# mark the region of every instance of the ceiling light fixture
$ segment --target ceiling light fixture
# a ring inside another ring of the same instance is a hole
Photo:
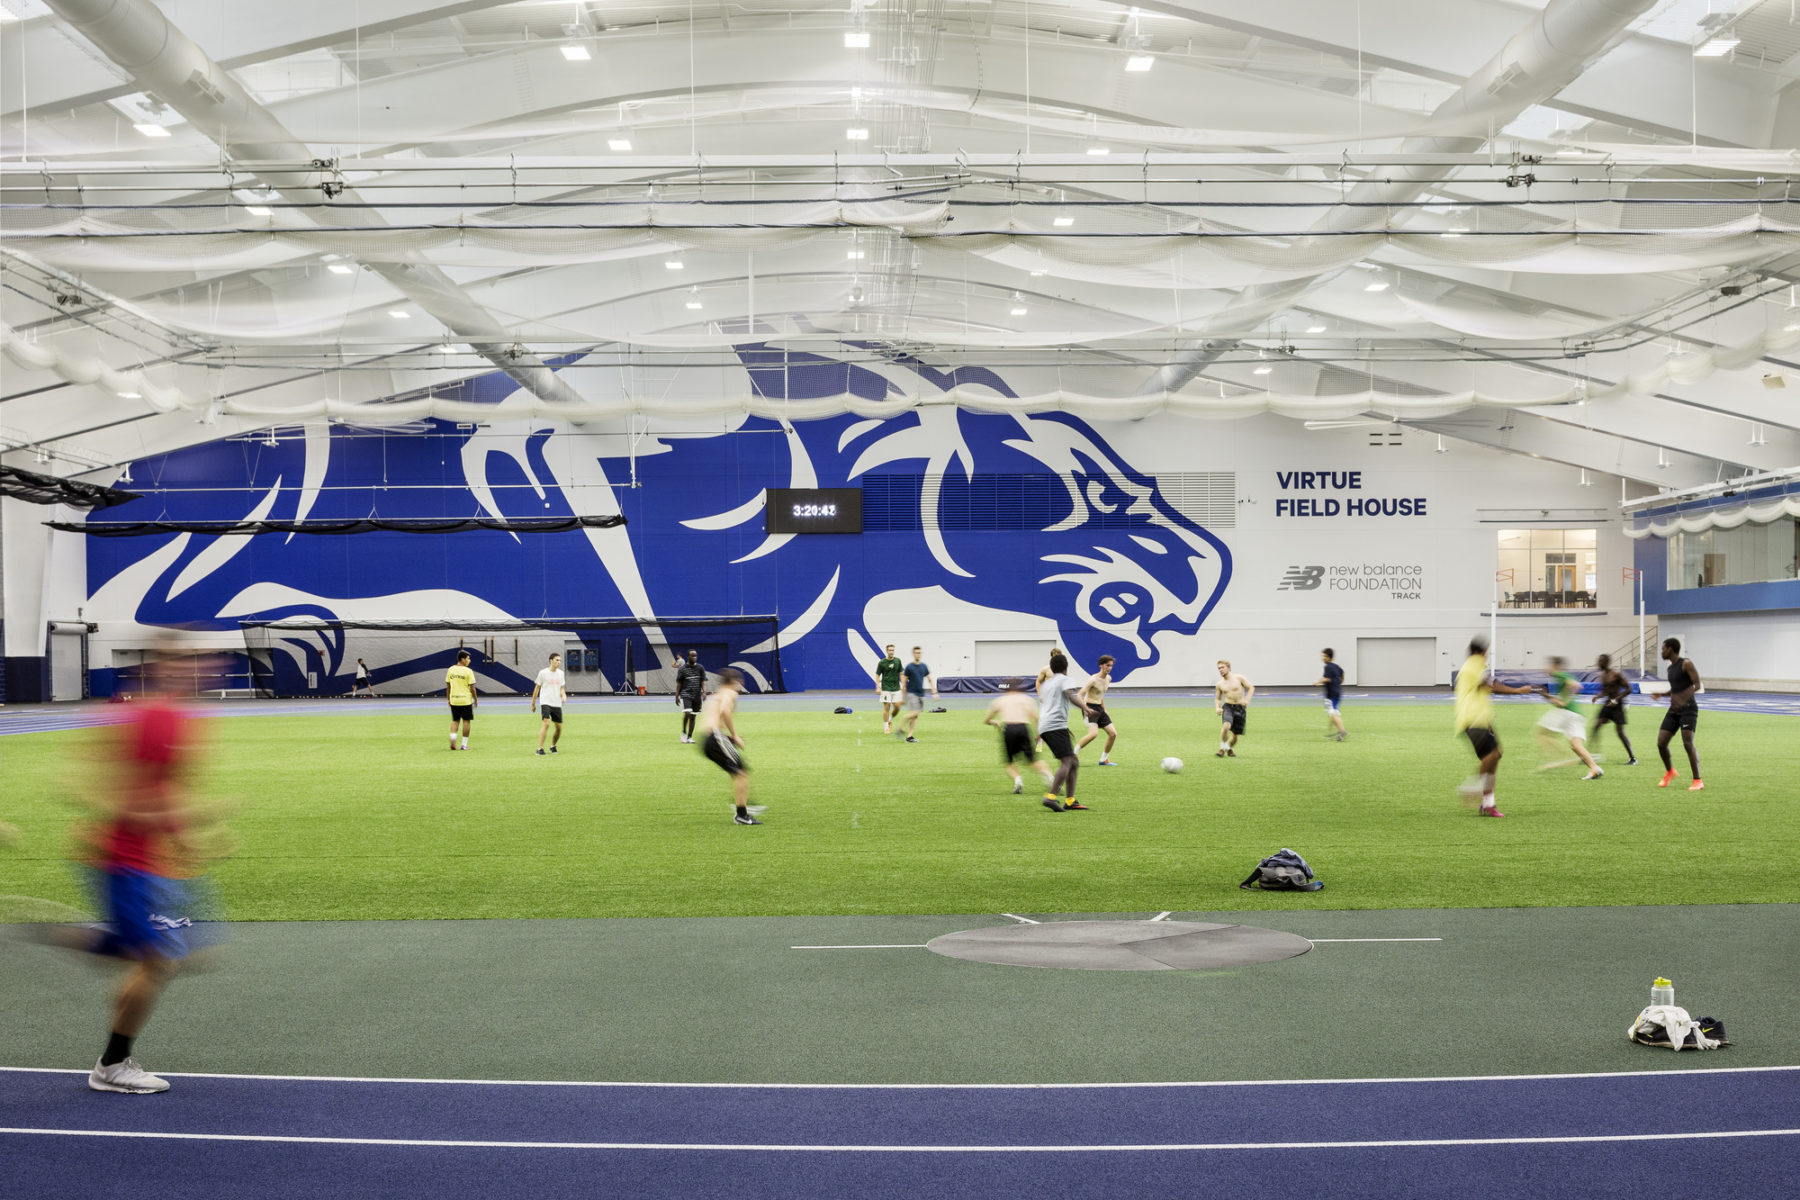
[[[1436,436],[1436,445],[1433,453],[1441,454],[1447,453],[1447,449],[1442,434]]]
[[[1070,216],[1058,216],[1053,219],[1053,226],[1060,228],[1064,228],[1071,227],[1074,223],[1074,217]]]
[[[1374,281],[1364,287],[1365,292],[1381,292],[1387,290],[1391,284],[1385,281]]]
[[[869,130],[865,127],[850,127],[846,129],[846,136],[847,140],[856,141],[867,141],[869,138]]]
[[[343,275],[349,275],[354,273],[354,267],[344,263],[332,263],[328,265],[328,269],[331,273]]]
[[[847,252],[847,259],[852,261],[865,259],[865,251],[858,249],[852,249]]]
[[[1720,37],[1709,40],[1694,49],[1694,57],[1701,58],[1717,58],[1726,56],[1732,53],[1741,42],[1736,37]]]
[[[1323,325],[1309,326],[1305,331],[1309,334],[1326,333],[1327,327]]]
[[[685,303],[685,307],[689,310],[698,310],[702,308],[702,302],[695,300],[690,300]]]
[[[151,138],[167,138],[172,136],[169,130],[162,125],[151,123],[134,123],[134,129],[142,135]]]
[[[1443,232],[1442,236],[1449,238],[1459,237],[1469,232],[1468,226],[1455,226],[1448,229]]]
[[[680,270],[684,269],[684,262],[681,260],[665,260],[664,265],[667,270]]]
[[[120,398],[129,399],[141,399],[141,393],[134,391],[126,391],[118,393]]]
[[[247,215],[259,217],[267,217],[272,215],[272,209],[266,206],[260,205],[246,205],[244,210]]]
[[[1017,317],[1027,315],[1027,308],[1020,306],[1015,306],[1010,309],[1010,315]]]
[[[1580,469],[1579,485],[1583,487],[1589,487],[1593,486],[1593,482],[1588,475],[1586,467]]]
[[[1110,154],[1110,148],[1101,146],[1090,146],[1085,152],[1090,156],[1106,156]]]
[[[579,61],[587,61],[592,57],[586,46],[577,44],[565,45],[560,48],[562,54],[565,59],[572,62]]]
[[[391,318],[396,319],[410,319],[411,314],[404,310],[389,310],[387,315]]]
[[[1257,367],[1253,369],[1253,374],[1261,376],[1270,374],[1273,368],[1265,364]]]
[[[845,48],[856,49],[865,49],[869,47],[871,42],[871,34],[866,31],[846,31],[843,36],[843,43]]]
[[[629,152],[632,148],[632,142],[627,138],[610,138],[607,143],[610,150],[617,152]]]
[[[1155,64],[1155,57],[1143,53],[1142,55],[1132,55],[1127,58],[1125,68],[1126,72],[1142,73],[1150,71]]]

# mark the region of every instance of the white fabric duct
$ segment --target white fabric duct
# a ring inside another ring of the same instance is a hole
[[[1789,517],[1800,517],[1800,495],[1792,495],[1761,505],[1749,505],[1718,510],[1703,511],[1641,526],[1627,526],[1624,531],[1628,537],[1638,540],[1652,538],[1666,539],[1677,532],[1700,533],[1712,529],[1735,529],[1747,523],[1765,524]]]
[[[1480,391],[1404,397],[1371,392],[1323,398],[1269,393],[1262,400],[1172,393],[1148,393],[1164,402],[1167,410],[1194,416],[1217,417],[1271,411],[1317,416],[1311,405],[1357,402],[1345,410],[1352,415],[1370,409],[1423,416],[1444,415],[1470,407],[1522,408],[1574,403],[1584,397],[1573,382],[1551,394],[1532,396],[1506,396]],[[136,392],[148,406],[164,411],[180,408],[203,411],[214,401],[155,384],[138,371],[118,370],[94,358],[70,354],[20,337],[10,328],[0,323],[0,353],[24,369],[49,372],[73,384],[96,384],[117,395]],[[1708,352],[1670,355],[1609,385],[1588,383],[1585,398],[1597,400],[1630,394],[1654,395],[1670,383],[1691,384],[1721,369],[1740,369],[1768,356],[1800,348],[1800,330],[1772,330],[1739,345]],[[632,344],[678,349],[719,347],[740,344],[743,335],[710,332],[701,334],[649,333],[634,336]],[[332,407],[280,410],[296,419],[305,416],[392,413],[399,406],[332,403]],[[1035,411],[1059,409],[1065,392],[1019,399]],[[221,411],[256,417],[272,415],[253,405],[226,400]],[[856,410],[847,397],[820,400],[826,416]],[[1117,410],[1118,398],[1082,397],[1079,403]],[[800,419],[795,407],[809,402],[775,402],[771,411]],[[708,414],[746,411],[734,401],[703,411]],[[1036,334],[998,345],[1062,344],[1035,341]],[[559,401],[532,415],[555,416],[566,404]],[[665,409],[648,401],[631,412],[658,413]],[[982,345],[976,333],[962,332],[963,344]],[[795,335],[795,341],[817,342],[819,331]],[[1099,340],[1126,335],[1123,331],[1092,335]],[[1018,338],[1006,331],[991,331],[994,338]],[[781,347],[784,338],[764,338],[770,346]],[[947,344],[950,332],[931,335]],[[969,407],[981,407],[983,402],[969,400]],[[981,395],[963,390],[958,397]],[[940,396],[919,402],[942,402]]]
[[[1443,299],[1428,299],[1398,292],[1393,299],[1409,312],[1441,328],[1471,336],[1501,340],[1541,340],[1575,336],[1615,324],[1612,318],[1581,318],[1569,313],[1551,312],[1535,315],[1487,306],[1453,303]]]

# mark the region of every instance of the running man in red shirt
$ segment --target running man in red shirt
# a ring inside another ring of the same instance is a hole
[[[106,918],[101,928],[71,931],[67,941],[91,952],[127,960],[132,964],[116,995],[110,1037],[88,1080],[92,1090],[122,1093],[152,1093],[168,1090],[168,1082],[140,1068],[132,1056],[133,1043],[147,1022],[161,994],[189,953],[191,883],[201,867],[200,845],[212,832],[210,819],[196,811],[184,779],[194,754],[199,724],[168,691],[172,673],[165,659],[145,666],[145,694],[116,732],[120,776],[96,803],[97,815],[82,831],[91,845],[97,895]]]

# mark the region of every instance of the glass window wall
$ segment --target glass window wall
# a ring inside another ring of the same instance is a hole
[[[1515,608],[1596,607],[1599,579],[1596,529],[1530,529],[1501,529],[1498,534],[1498,571],[1512,574],[1500,581],[1501,606]]]
[[[1800,558],[1800,519],[1784,518],[1778,521],[1760,524],[1746,522],[1734,529],[1713,529],[1697,533],[1676,532],[1668,539],[1666,587],[1672,590],[1795,579],[1797,562]]]

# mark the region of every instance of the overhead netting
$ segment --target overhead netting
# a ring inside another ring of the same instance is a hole
[[[424,696],[444,693],[446,672],[467,649],[481,694],[528,694],[551,654],[561,654],[570,696],[617,694],[673,695],[677,663],[692,649],[712,679],[728,666],[740,672],[749,691],[784,692],[778,621],[774,615],[669,618],[576,618],[521,622],[367,622],[309,619],[241,622],[253,688],[263,698],[347,696],[355,689],[359,660],[366,664],[376,694]]]

